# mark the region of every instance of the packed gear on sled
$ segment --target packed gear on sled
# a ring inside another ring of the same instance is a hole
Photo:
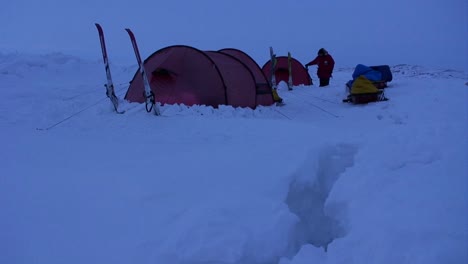
[[[377,66],[370,66],[370,68],[381,73],[381,78],[379,81],[375,81],[373,82],[375,86],[379,89],[382,89],[388,87],[387,83],[392,81],[393,77],[389,66],[387,65],[381,65]]]
[[[370,80],[364,75],[360,75],[353,81],[351,87],[346,86],[349,93],[346,99],[343,100],[343,102],[350,102],[356,104],[365,104],[370,102],[383,101],[389,100],[385,97],[383,89],[378,89],[371,80]]]
[[[387,82],[392,81],[392,74],[388,65],[372,66],[366,66],[362,64],[358,64],[355,68],[352,76],[353,80],[351,80],[346,84],[348,88],[351,88],[354,80],[358,77],[364,75],[367,79],[371,81],[376,88],[381,89],[388,87]]]

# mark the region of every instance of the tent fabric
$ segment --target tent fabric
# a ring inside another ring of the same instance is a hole
[[[206,51],[205,53],[212,59],[217,66],[222,76],[226,90],[226,104],[235,106],[256,108],[256,88],[254,76],[247,66],[243,63],[230,55],[213,51]]]
[[[230,105],[234,107],[249,107],[253,109],[258,105],[257,98],[257,89],[254,75],[246,64],[232,56],[217,51],[202,51],[189,46],[177,45],[163,48],[155,52],[143,62],[149,79],[151,89],[155,96],[155,101],[164,104],[206,105],[216,107],[220,105]],[[131,81],[125,97],[129,102],[145,102],[143,80],[138,70]],[[262,105],[273,105],[273,97],[270,90],[271,101],[263,100]]]
[[[294,86],[303,85],[312,85],[312,80],[309,74],[307,69],[297,60],[295,58],[291,58],[291,62],[292,80]],[[288,83],[289,74],[288,67],[288,56],[277,56],[277,62],[276,66],[275,75],[277,83],[281,81]],[[262,66],[262,70],[265,76],[271,76],[271,59]]]
[[[272,99],[274,102],[274,95],[272,95],[272,88],[265,75],[258,64],[247,54],[240,50],[232,48],[226,48],[217,51],[219,52],[228,54],[236,58],[245,64],[249,68],[253,75],[255,80],[256,86],[256,95],[257,105],[262,105],[267,106],[272,104]]]

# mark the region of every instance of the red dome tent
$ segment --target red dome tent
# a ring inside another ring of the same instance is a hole
[[[260,105],[270,105],[273,103],[273,99],[272,95],[271,86],[263,72],[258,64],[247,54],[240,50],[232,48],[226,48],[219,50],[219,52],[225,53],[233,56],[244,63],[248,67],[252,73],[255,79],[257,90],[256,94],[257,104]]]
[[[292,82],[294,86],[301,85],[312,85],[312,80],[309,74],[307,69],[297,60],[291,57]],[[277,62],[275,74],[276,80],[278,84],[281,81],[288,82],[289,73],[288,68],[288,56],[277,56]],[[271,72],[271,59],[263,65],[262,70],[265,76],[270,76]]]
[[[236,107],[246,107],[255,108],[258,104],[256,96],[256,82],[253,74],[243,62],[228,54],[212,51],[201,51],[192,47],[180,45],[166,47],[151,54],[144,62],[151,88],[155,96],[156,101],[165,104],[206,105],[217,107],[221,105],[230,105]],[[130,84],[125,99],[131,102],[145,102],[142,76],[136,72]],[[268,105],[273,104],[273,100]]]

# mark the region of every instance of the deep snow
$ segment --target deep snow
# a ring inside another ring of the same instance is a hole
[[[91,61],[58,53],[43,55],[17,53],[0,55],[0,81],[2,94],[0,106],[1,147],[0,208],[0,263],[179,263],[183,264],[234,263],[241,264],[364,263],[438,263],[466,263],[468,259],[467,98],[467,73],[407,65],[392,65],[394,79],[385,91],[389,101],[359,106],[340,102],[345,96],[344,85],[351,77],[353,68],[337,68],[330,87],[299,86],[290,91],[281,86],[279,91],[287,105],[248,109],[172,106],[162,106],[162,118],[146,113],[143,105],[122,102],[126,114],[116,115],[105,95],[103,66],[101,60]],[[137,67],[112,65],[118,95],[122,98]],[[311,76],[317,81],[312,68]]]

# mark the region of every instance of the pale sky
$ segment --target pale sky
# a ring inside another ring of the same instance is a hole
[[[354,66],[359,63],[370,65],[385,64],[414,64],[464,70],[468,70],[468,6],[466,0],[395,0],[389,1],[367,0],[328,0],[319,2],[308,0],[199,0],[141,1],[103,0],[0,0],[0,36],[0,52],[59,52],[99,59],[101,55],[97,33],[94,23],[100,23],[104,29],[111,62],[135,63],[135,57],[125,27],[131,28],[135,34],[143,59],[162,47],[178,44],[189,45],[202,50],[216,50],[224,48],[238,48],[249,54],[262,66],[269,58],[269,46],[273,46],[278,55],[286,55],[288,51],[303,64],[314,58],[318,49],[324,47],[334,56],[338,66]]]

